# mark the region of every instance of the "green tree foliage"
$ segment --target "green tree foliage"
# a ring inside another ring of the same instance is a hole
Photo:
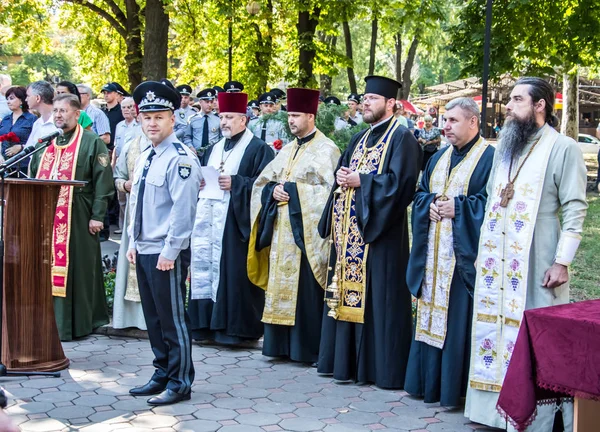
[[[446,2],[430,0],[343,0],[165,0],[160,2],[168,15],[169,24],[167,70],[164,74],[178,84],[187,83],[198,89],[210,85],[223,85],[228,76],[228,25],[233,29],[233,77],[245,84],[247,92],[253,97],[275,86],[283,87],[303,85],[315,88],[319,79],[327,81],[327,91],[340,95],[346,95],[351,88],[351,76],[355,78],[357,91],[362,91],[364,78],[371,67],[374,73],[392,76],[407,70],[405,76],[418,78],[421,73],[430,75],[427,82],[446,76],[444,68],[446,50],[441,49],[432,57],[439,40],[440,30],[448,19]],[[142,63],[147,67],[152,61],[143,62],[142,57],[151,33],[145,29],[150,2],[146,0],[5,0],[0,7],[0,25],[11,30],[11,39],[20,38],[20,54],[41,52],[45,54],[64,53],[73,61],[72,75],[98,89],[107,81],[114,80],[134,86],[147,74],[142,71]],[[350,58],[343,32],[345,22],[352,45],[352,58]],[[396,51],[403,60],[400,69],[395,66]],[[402,40],[396,50],[397,36]],[[31,32],[31,28],[48,30]]]
[[[20,85],[25,86],[33,81],[42,80],[52,81],[55,78],[69,80],[72,78],[72,65],[70,60],[62,53],[47,54],[37,53],[32,53],[24,55],[23,61],[9,70],[14,85]]]
[[[600,0],[506,0],[493,3],[493,15],[490,72],[490,77],[497,77],[504,73],[511,73],[517,76],[526,75],[552,76],[564,74],[563,81],[565,85],[565,102],[571,100],[570,107],[565,107],[563,121],[563,130],[576,137],[578,116],[577,105],[577,77],[579,68],[586,67],[597,69],[600,56]],[[464,63],[463,74],[479,75],[483,64],[485,9],[486,0],[469,0],[460,12],[459,20],[452,30],[452,50]]]

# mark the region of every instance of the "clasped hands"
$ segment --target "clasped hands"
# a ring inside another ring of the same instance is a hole
[[[284,190],[284,184],[279,184],[274,188],[273,193],[273,198],[277,201],[286,203],[289,202],[290,198],[289,194]]]
[[[442,220],[442,218],[449,218],[451,219],[455,217],[455,204],[454,199],[440,200],[441,195],[437,195],[435,200],[430,205],[429,217],[432,222],[438,222]]]
[[[346,167],[341,166],[336,175],[336,181],[339,186],[346,188],[356,188],[360,187],[361,183],[360,178],[358,172],[353,171]]]

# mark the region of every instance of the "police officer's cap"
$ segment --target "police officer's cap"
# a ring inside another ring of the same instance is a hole
[[[118,90],[114,83],[107,83],[102,87],[101,92],[117,92]]]
[[[216,96],[216,91],[212,88],[208,88],[201,91],[197,94],[197,97],[202,100],[214,100]]]
[[[332,104],[341,105],[341,101],[337,97],[333,96],[329,96],[323,100],[327,104]]]
[[[226,92],[240,92],[244,90],[244,85],[241,83],[237,81],[230,81],[224,84],[224,88]]]
[[[259,104],[275,104],[277,99],[275,95],[274,95],[270,92],[266,92],[261,95],[258,100]]]
[[[251,108],[259,108],[259,104],[257,100],[251,100],[250,102],[249,100],[248,107]]]
[[[274,94],[278,101],[279,100],[285,100],[287,96],[285,92],[282,90],[278,88],[275,88],[268,91],[273,94]]]
[[[220,92],[224,92],[226,90],[219,86],[216,86],[212,87],[212,88],[215,93],[215,95]]]
[[[347,100],[350,101],[357,103],[357,104],[360,103],[360,99],[361,99],[359,95],[354,93],[352,93],[348,96]]]
[[[117,90],[116,91],[116,92],[125,97],[129,97],[131,95],[117,82],[113,82],[110,84],[114,85]]]
[[[180,85],[176,87],[176,90],[182,95],[188,96],[192,94],[192,90],[191,86],[187,85]]]
[[[153,81],[146,81],[137,86],[133,93],[133,98],[138,107],[140,112],[164,111],[169,110],[174,111],[180,107],[181,96],[169,81],[163,79],[161,82]]]

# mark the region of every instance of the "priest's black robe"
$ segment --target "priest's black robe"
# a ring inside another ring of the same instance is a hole
[[[489,145],[481,157],[470,179],[467,196],[461,195],[455,198],[455,216],[452,222],[456,264],[450,290],[447,321],[447,332],[443,350],[413,339],[407,369],[405,389],[411,395],[424,398],[424,402],[430,403],[440,402],[442,406],[460,406],[462,398],[466,396],[470,358],[470,347],[473,306],[473,294],[476,272],[474,263],[477,257],[480,229],[484,217],[487,198],[486,186],[493,162],[494,148]],[[424,276],[427,257],[428,234],[430,225],[429,208],[437,194],[429,192],[430,179],[436,164],[446,151],[452,151],[450,166],[451,171],[460,163],[480,137],[477,136],[459,151],[451,146],[436,153],[430,160],[423,174],[419,188],[415,194],[412,213],[413,240],[407,275],[408,288],[415,297],[419,297]]]
[[[210,299],[195,300],[189,299],[188,312],[191,321],[193,338],[197,340],[212,340],[226,344],[237,344],[250,339],[259,339],[263,334],[263,325],[261,321],[264,304],[264,291],[249,281],[246,268],[250,230],[250,202],[253,183],[264,168],[274,157],[273,151],[261,138],[253,137],[244,152],[236,175],[232,175],[231,198],[229,203],[223,235],[220,263],[220,276],[215,303]],[[204,167],[208,163],[213,147],[210,147],[203,156],[201,163]],[[242,134],[232,137],[232,141],[239,140]],[[227,142],[224,147],[228,150]]]
[[[264,323],[263,355],[273,357],[286,357],[294,361],[308,363],[315,363],[318,357],[321,326],[321,317],[324,305],[324,291],[314,276],[306,254],[304,242],[304,230],[302,218],[302,209],[296,183],[287,181],[284,185],[284,189],[289,195],[290,199],[287,206],[295,244],[302,251],[295,317],[295,326],[290,326]],[[273,197],[273,192],[278,183],[270,181],[264,188],[261,195],[262,207],[257,235],[257,251],[270,245],[273,235],[278,203]]]
[[[372,382],[382,388],[403,388],[412,333],[411,306],[411,297],[406,285],[406,273],[409,251],[407,208],[412,200],[415,191],[422,160],[422,150],[410,130],[400,125],[390,139],[381,174],[360,174],[361,185],[356,190],[356,211],[358,227],[369,250],[366,266],[366,300],[363,324],[335,320],[327,316],[328,308],[324,308],[318,367],[318,373],[331,374],[338,380],[354,380],[358,382]],[[324,238],[330,234],[334,192],[338,187],[337,182],[333,188],[319,225],[320,235]],[[365,131],[361,131],[354,136],[341,158],[336,171],[342,166],[349,166],[353,152]],[[367,147],[373,147],[386,131],[391,119],[373,128]],[[331,262],[336,263],[335,247],[331,248]],[[328,284],[332,275],[330,271]]]

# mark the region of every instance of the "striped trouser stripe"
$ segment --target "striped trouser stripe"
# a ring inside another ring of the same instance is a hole
[[[180,388],[179,393],[187,393],[191,388],[190,374],[191,364],[191,350],[188,330],[186,325],[185,318],[184,304],[181,291],[181,270],[182,262],[179,256],[175,263],[174,269],[170,271],[170,278],[171,300],[172,314],[176,325],[175,326],[180,347],[180,363],[178,379],[184,384],[184,388]]]

